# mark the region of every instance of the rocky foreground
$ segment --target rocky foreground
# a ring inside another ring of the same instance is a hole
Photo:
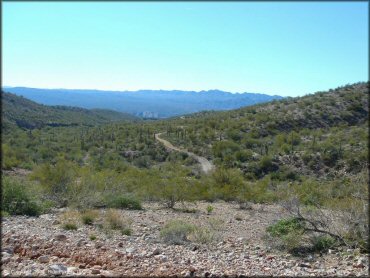
[[[144,204],[145,211],[122,211],[122,213],[133,220],[131,236],[125,236],[115,231],[111,233],[104,232],[95,225],[83,225],[75,231],[67,231],[62,228],[58,219],[63,210],[57,210],[52,213],[43,215],[37,218],[20,216],[4,218],[2,224],[2,265],[1,276],[110,276],[200,276],[204,277],[225,276],[256,276],[260,275],[291,276],[368,276],[369,262],[367,257],[356,250],[349,249],[331,250],[324,254],[307,254],[296,257],[269,247],[263,239],[265,228],[281,216],[284,212],[280,207],[253,205],[251,210],[239,210],[236,204],[218,202],[211,205],[215,208],[210,216],[205,212],[209,203],[199,203],[193,206],[198,211],[194,213],[188,213],[161,208],[159,204]],[[169,219],[182,219],[197,224],[213,217],[224,221],[220,239],[208,245],[189,243],[182,245],[172,245],[162,242],[159,231]],[[92,233],[97,237],[91,238]]]

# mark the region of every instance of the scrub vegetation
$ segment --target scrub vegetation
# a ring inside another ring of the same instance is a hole
[[[272,238],[279,239],[279,246],[291,250],[299,248],[306,244],[319,251],[335,245],[344,245],[368,249],[368,203],[368,83],[357,83],[302,97],[284,99],[224,112],[205,112],[159,121],[143,121],[105,111],[94,111],[61,107],[47,107],[7,93],[2,93],[4,111],[2,130],[2,168],[5,174],[3,178],[2,213],[14,215],[22,214],[36,216],[53,207],[68,207],[83,214],[74,223],[63,222],[65,229],[73,230],[80,225],[92,225],[97,217],[92,209],[107,208],[104,225],[113,229],[121,230],[123,234],[131,234],[130,223],[121,217],[118,211],[122,209],[141,210],[143,201],[159,201],[165,207],[175,209],[178,204],[205,200],[211,202],[218,200],[238,203],[241,208],[246,208],[248,203],[279,203],[291,214],[291,218],[280,220],[268,228],[267,233]],[[161,233],[164,240],[178,244],[188,240],[206,243],[212,241],[213,229],[206,227],[194,227],[185,223],[174,221],[165,225]],[[209,174],[203,174],[197,161],[186,153],[167,150],[154,136],[161,132],[163,137],[174,145],[208,159],[217,167]],[[19,169],[26,169],[32,172],[21,178],[10,174]],[[207,214],[218,215],[211,205],[207,209]]]

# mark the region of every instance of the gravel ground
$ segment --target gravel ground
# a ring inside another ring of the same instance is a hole
[[[280,206],[253,205],[251,210],[240,210],[236,204],[222,202],[212,203],[201,202],[188,207],[197,209],[196,213],[189,213],[162,208],[158,203],[144,203],[144,211],[120,211],[123,215],[133,220],[131,236],[122,235],[118,232],[107,233],[96,225],[81,227],[74,231],[63,230],[58,220],[63,210],[56,210],[52,213],[43,215],[37,218],[20,216],[4,218],[2,224],[2,265],[1,276],[106,276],[184,276],[189,277],[198,276],[207,277],[232,276],[367,276],[369,269],[368,257],[357,250],[344,249],[332,250],[324,254],[308,254],[296,257],[269,247],[263,239],[265,228],[285,213]],[[159,235],[160,228],[170,219],[181,219],[199,225],[215,218],[223,220],[219,239],[208,245],[197,244],[189,242],[183,245],[172,245],[162,242]],[[215,208],[209,216],[206,212],[207,205],[211,205]],[[97,235],[95,240],[90,239],[91,234]]]

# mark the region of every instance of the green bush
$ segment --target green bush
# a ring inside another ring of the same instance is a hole
[[[214,209],[214,207],[210,205],[208,205],[206,209],[207,210],[207,214],[210,214]]]
[[[195,226],[186,222],[182,220],[172,220],[165,225],[160,232],[160,237],[166,242],[172,244],[182,244],[189,240],[188,237],[194,230]]]
[[[269,234],[273,239],[273,243],[276,247],[281,249],[285,249],[289,251],[294,251],[297,247],[302,246],[302,238],[303,232],[304,227],[300,220],[296,218],[291,218],[289,219],[284,219],[280,220],[276,223],[270,226],[266,229]]]
[[[301,222],[298,218],[291,218],[287,219],[284,219],[280,220],[276,223],[267,227],[267,232],[274,237],[279,237],[288,235],[289,233],[296,232],[300,232],[302,231],[304,227]]]
[[[90,240],[93,241],[97,239],[97,236],[94,234],[90,234],[89,237]]]
[[[82,219],[83,224],[88,225],[92,225],[94,220],[90,215],[84,215],[83,214]]]
[[[83,224],[88,225],[92,225],[95,220],[98,216],[98,212],[94,210],[89,210],[84,212],[83,212],[81,216],[82,222]]]
[[[2,210],[7,212],[11,215],[19,215],[38,216],[42,211],[41,207],[36,201],[32,199],[31,194],[26,186],[22,184],[22,181],[12,178],[8,177],[4,177],[3,180],[2,205]]]
[[[141,210],[142,208],[140,201],[130,196],[125,196],[119,195],[121,196],[109,196],[106,201],[107,207],[112,208],[126,209],[133,210]]]
[[[71,187],[76,177],[77,173],[78,165],[70,161],[63,159],[58,159],[54,166],[50,163],[41,164],[35,169],[31,175],[31,178],[40,182],[45,191],[56,201],[65,206],[66,195],[69,187]]]
[[[121,234],[124,235],[131,236],[132,232],[133,231],[129,228],[125,228],[121,230]]]
[[[323,251],[327,250],[331,247],[336,243],[336,241],[333,237],[325,235],[323,236],[317,236],[312,238],[312,243],[314,251]]]
[[[77,230],[77,225],[73,223],[66,223],[63,225],[63,229],[68,230]]]
[[[6,211],[1,210],[0,213],[1,218],[9,217],[11,215]]]

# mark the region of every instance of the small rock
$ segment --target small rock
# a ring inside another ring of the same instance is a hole
[[[366,258],[360,257],[354,265],[353,263],[353,267],[358,268],[364,268],[366,265]]]
[[[103,247],[103,243],[101,242],[96,242],[95,244],[95,248],[99,249],[99,248]]]
[[[94,274],[100,274],[100,270],[98,269],[91,269],[91,273]]]
[[[2,248],[2,252],[5,253],[9,253],[7,254],[13,255],[14,253],[14,248],[12,247],[5,247],[7,248]]]
[[[193,266],[189,266],[188,270],[192,273],[194,273],[196,270],[197,269]]]
[[[10,262],[10,257],[2,257],[1,260],[1,264],[6,264]]]
[[[152,255],[159,255],[161,252],[159,248],[157,248],[153,251]]]
[[[1,256],[2,258],[6,258],[11,257],[11,254],[7,252],[2,252]]]
[[[77,242],[77,246],[79,247],[85,244],[87,242],[83,239],[81,239]]]
[[[48,263],[49,261],[49,256],[45,255],[44,256],[40,256],[39,258],[39,262],[42,263]]]
[[[62,234],[57,234],[55,237],[55,239],[59,241],[63,241],[67,240],[67,239],[66,235]]]
[[[118,247],[122,247],[121,248],[123,247],[123,242],[119,242]]]
[[[135,250],[135,248],[127,248],[126,251],[128,253],[133,253]]]
[[[311,265],[307,263],[301,263],[300,262],[299,267],[310,268],[311,268]]]
[[[68,267],[67,270],[67,272],[73,274],[71,273],[76,273],[78,270],[78,268],[76,267]]]
[[[156,255],[156,258],[159,258],[162,262],[166,262],[167,260],[167,256],[163,255],[159,254],[161,255]]]
[[[48,270],[47,268],[46,273],[50,275],[59,276],[65,274],[67,271],[67,267],[61,264],[52,264],[54,265],[49,265]]]
[[[365,257],[360,257],[357,262],[359,264],[366,264],[367,260]]]
[[[55,219],[52,223],[52,225],[59,225],[60,223],[60,221],[56,220]]]

